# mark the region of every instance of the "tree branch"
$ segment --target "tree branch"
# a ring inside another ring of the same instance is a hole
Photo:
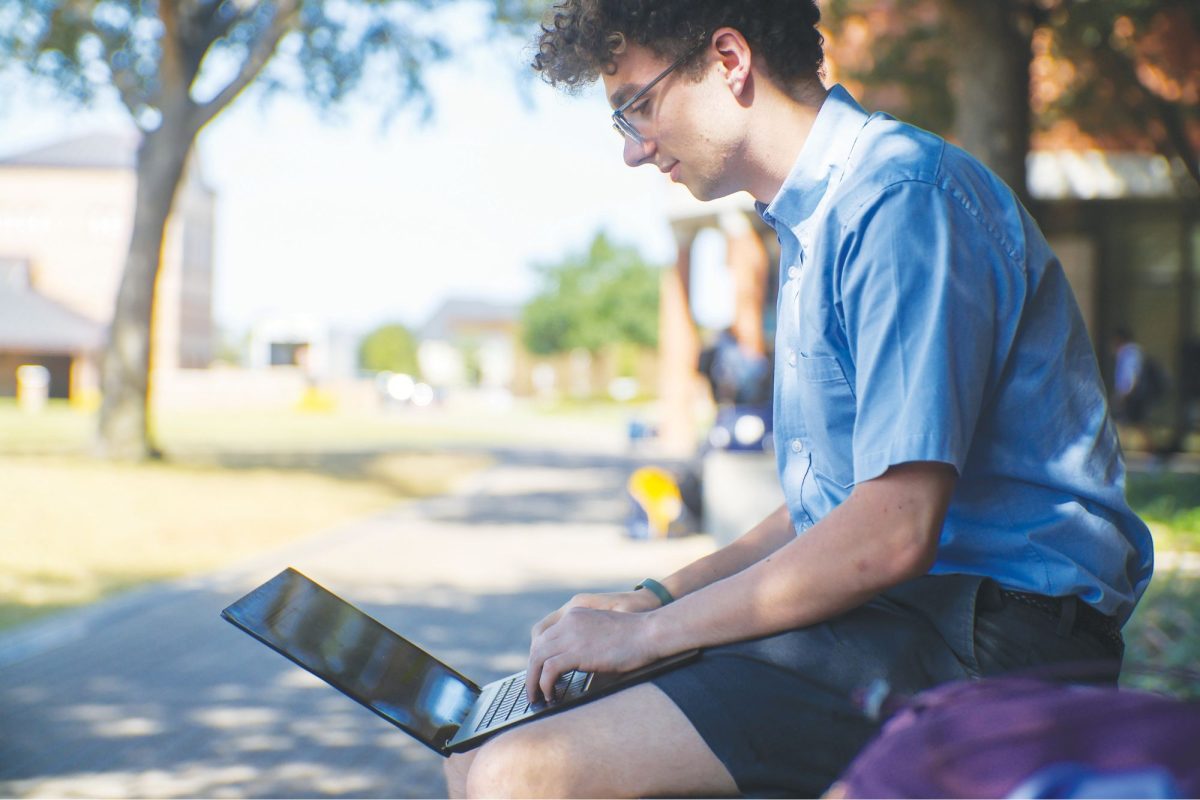
[[[1163,125],[1166,135],[1166,142],[1152,136],[1160,153],[1168,158],[1176,154],[1182,161],[1190,177],[1200,188],[1200,166],[1197,162],[1197,155],[1190,143],[1182,116],[1177,106],[1154,92],[1141,81],[1137,73],[1136,63],[1124,53],[1105,42],[1096,48],[1098,55],[1102,57],[1101,63],[1115,73],[1114,80],[1135,88]]]
[[[1143,91],[1147,94],[1152,105],[1157,109],[1159,117],[1166,130],[1169,148],[1175,151],[1182,161],[1189,175],[1200,189],[1200,164],[1190,142],[1183,117],[1178,106],[1149,91],[1143,87]]]
[[[120,98],[132,117],[136,120],[144,100],[137,93],[134,83],[128,78],[124,72],[116,67],[114,61],[115,53],[109,50],[106,54],[106,59],[112,79],[113,86],[118,92]]]
[[[242,8],[240,4],[218,0],[198,9],[190,15],[195,40],[204,51],[239,24],[249,18],[257,6],[252,5]],[[235,13],[223,18],[222,13],[227,6],[235,8]]]
[[[224,89],[209,101],[198,106],[195,113],[195,126],[197,130],[204,126],[253,82],[274,54],[277,47],[283,36],[292,30],[298,10],[299,0],[283,0],[277,4],[275,15],[266,31],[257,40],[253,48],[242,64],[237,74]]]
[[[128,36],[122,37],[119,33],[97,25],[93,30],[102,47],[101,57],[108,68],[113,87],[117,90],[120,100],[135,120],[140,107],[145,99],[139,95],[137,81],[132,78],[127,70],[119,68],[116,63],[118,54],[129,46]]]
[[[164,30],[161,42],[162,54],[160,65],[160,72],[168,79],[163,83],[183,81],[186,86],[188,82],[183,74],[181,53],[182,41],[180,37],[180,31],[177,5],[178,0],[158,0],[157,5],[159,19],[163,26]]]

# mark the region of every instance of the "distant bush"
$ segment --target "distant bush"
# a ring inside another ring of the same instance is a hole
[[[1159,523],[1169,528],[1169,541],[1162,543],[1177,549],[1200,549],[1200,475],[1163,472],[1158,474],[1130,474],[1127,485],[1127,497],[1135,512],[1147,521]]]
[[[372,331],[362,340],[359,350],[359,364],[362,369],[374,372],[397,372],[419,377],[419,366],[415,336],[402,324],[386,324]]]

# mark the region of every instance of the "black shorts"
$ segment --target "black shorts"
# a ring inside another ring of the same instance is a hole
[[[707,649],[697,661],[652,679],[678,706],[728,770],[746,797],[817,796],[825,791],[882,724],[867,712],[871,696],[882,689],[905,696],[947,681],[991,675],[1046,663],[1121,659],[1119,638],[1103,637],[1077,626],[1060,634],[1061,622],[1040,608],[1004,601],[995,582],[972,575],[925,576],[892,589],[861,607],[821,624],[749,641]]]

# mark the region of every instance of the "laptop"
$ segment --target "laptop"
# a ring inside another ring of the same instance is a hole
[[[560,677],[554,688],[554,702],[529,704],[525,692],[524,671],[481,686],[290,567],[222,611],[223,618],[409,734],[442,756],[471,749],[505,728],[591,700],[696,658],[698,650],[688,651],[628,673],[607,674],[572,671]]]

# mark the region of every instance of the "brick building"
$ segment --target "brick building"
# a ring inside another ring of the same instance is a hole
[[[136,187],[135,159],[138,140],[136,134],[95,134],[60,142],[0,159],[0,264],[4,265],[4,320],[0,322],[0,396],[14,392],[16,363],[41,363],[52,371],[51,395],[91,402],[98,392],[97,357],[112,316],[130,237]],[[157,291],[155,325],[156,369],[163,371],[207,367],[213,358],[212,285],[214,197],[193,168],[181,187],[168,225]]]

